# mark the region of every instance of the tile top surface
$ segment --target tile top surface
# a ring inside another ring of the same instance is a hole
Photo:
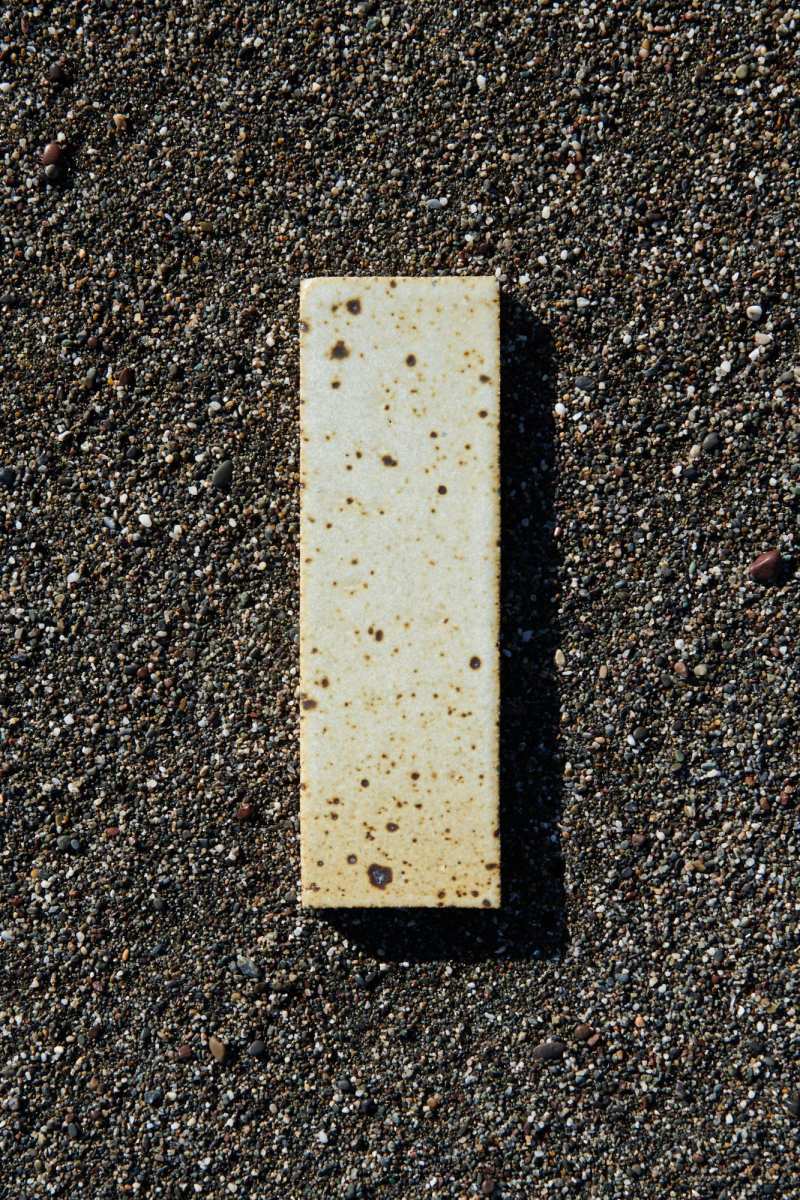
[[[498,768],[499,658],[499,302],[494,278],[316,278],[301,285],[301,486],[300,707],[302,900],[306,906],[496,906],[500,903]]]

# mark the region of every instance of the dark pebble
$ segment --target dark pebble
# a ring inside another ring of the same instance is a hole
[[[0,485],[9,490],[13,488],[17,478],[17,474],[14,468],[6,466],[3,466],[0,470]]]
[[[233,463],[229,460],[225,460],[216,470],[213,477],[212,482],[213,487],[219,491],[227,491],[231,486],[233,474]]]
[[[48,69],[47,73],[47,77],[50,82],[57,85],[66,85],[69,81],[69,75],[63,66],[59,63],[52,63]]]
[[[560,1059],[563,1055],[565,1051],[565,1047],[562,1042],[555,1040],[541,1043],[535,1047],[532,1053],[534,1059],[545,1061],[554,1061]]]
[[[794,1117],[800,1117],[800,1092],[793,1092],[786,1102],[786,1110]]]
[[[712,452],[718,449],[721,444],[721,439],[719,433],[715,431],[711,431],[704,439],[702,443],[702,450],[705,452]]]
[[[136,373],[133,367],[128,366],[123,368],[120,372],[117,381],[119,386],[125,388],[130,388],[134,386],[136,379]]]
[[[254,805],[247,803],[243,803],[236,809],[236,819],[240,822],[248,822],[253,818],[254,812]]]
[[[54,141],[47,144],[42,154],[41,159],[42,163],[45,167],[59,163],[63,156],[63,146],[58,142]]]
[[[252,1057],[259,1057],[263,1055],[266,1049],[265,1044],[261,1039],[255,1039],[247,1046],[247,1054]]]
[[[781,576],[783,561],[780,553],[776,548],[760,554],[750,565],[749,574],[754,581],[765,584],[773,583]]]

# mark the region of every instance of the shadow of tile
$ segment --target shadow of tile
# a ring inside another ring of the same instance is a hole
[[[559,751],[560,705],[554,655],[560,643],[558,623],[558,560],[554,535],[555,519],[556,448],[554,423],[555,381],[551,334],[521,303],[503,296],[501,307],[501,512],[501,719],[500,723],[502,904],[498,911],[420,908],[319,910],[317,916],[362,949],[386,961],[477,961],[490,957],[516,959],[552,957],[563,950],[567,937],[563,859],[558,831],[562,800],[562,772]]]

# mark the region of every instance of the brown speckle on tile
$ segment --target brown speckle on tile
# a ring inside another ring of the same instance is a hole
[[[480,668],[481,664],[481,659],[477,656],[473,656],[470,660],[469,664],[472,669],[476,669]]]
[[[393,873],[391,868],[385,865],[371,864],[367,871],[370,882],[374,887],[382,889],[392,882],[393,877]]]
[[[330,350],[330,357],[333,359],[343,359],[349,356],[350,351],[343,340],[338,340]]]
[[[443,495],[447,493],[447,487],[441,483],[437,488],[438,494]]]
[[[382,456],[382,461],[385,466],[397,466],[397,460],[390,455],[386,454]]]
[[[416,357],[412,352],[406,356],[406,363],[408,366],[412,366],[416,365]]]
[[[349,300],[348,299],[346,307],[350,313],[356,315],[361,312],[361,301],[357,298],[353,298]]]

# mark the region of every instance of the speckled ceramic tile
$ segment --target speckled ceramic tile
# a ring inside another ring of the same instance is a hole
[[[499,655],[499,316],[497,283],[491,278],[324,278],[305,281],[301,289],[301,524],[300,675],[302,898],[306,906],[497,906],[500,901],[498,767]]]

